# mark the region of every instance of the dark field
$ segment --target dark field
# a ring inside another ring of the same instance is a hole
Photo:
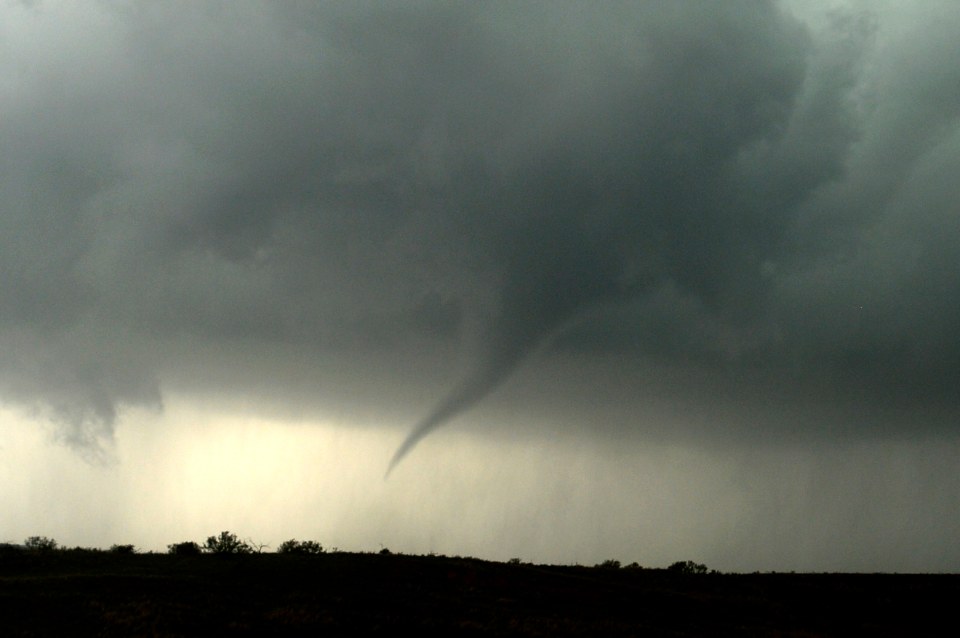
[[[960,592],[960,575],[730,574],[683,574],[654,569],[551,566],[508,564],[448,557],[334,553],[311,556],[264,554],[229,556],[118,555],[102,552],[58,551],[46,554],[18,553],[0,557],[0,636],[66,636],[313,635],[402,634],[524,636],[684,636],[707,635],[784,636],[908,636],[952,634]]]

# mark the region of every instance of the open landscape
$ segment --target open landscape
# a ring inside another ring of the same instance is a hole
[[[5,636],[84,635],[113,636],[288,635],[421,634],[516,636],[678,636],[707,635],[786,636],[876,636],[933,635],[951,624],[960,589],[959,575],[715,573],[686,560],[662,569],[620,565],[612,560],[596,566],[533,565],[517,559],[503,563],[463,557],[402,555],[388,552],[255,553],[141,554],[114,547],[111,551],[82,549],[34,551],[8,545],[0,558],[0,632]]]

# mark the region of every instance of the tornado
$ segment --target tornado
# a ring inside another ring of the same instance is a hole
[[[511,374],[530,353],[543,339],[539,331],[527,335],[520,332],[509,333],[499,339],[485,352],[479,365],[458,385],[424,418],[414,427],[393,455],[385,475],[387,479],[397,465],[412,451],[415,446],[429,434],[471,408],[505,382]]]
[[[489,322],[481,340],[483,349],[471,372],[440,401],[410,432],[396,451],[385,474],[386,479],[402,460],[428,435],[470,409],[506,382],[514,371],[533,353],[570,325],[586,310],[606,301],[623,299],[621,259],[611,251],[605,250],[568,228],[560,229],[552,228],[540,234],[532,247],[524,246],[510,257],[507,278],[501,288],[501,311]]]

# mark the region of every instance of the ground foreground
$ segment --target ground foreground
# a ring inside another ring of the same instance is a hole
[[[783,636],[910,636],[939,634],[955,624],[954,608],[960,598],[960,575],[729,574],[685,574],[653,569],[551,566],[500,563],[449,557],[335,553],[307,556],[264,554],[225,556],[122,555],[68,552],[0,556],[0,636],[19,636],[365,635],[380,634],[511,636],[693,636],[704,635]]]

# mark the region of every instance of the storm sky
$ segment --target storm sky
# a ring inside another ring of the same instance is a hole
[[[960,207],[960,8],[953,0],[648,2],[164,2],[5,0],[0,9],[0,501],[0,543],[42,533],[71,546],[134,543],[148,549],[229,529],[274,545],[294,535],[349,549],[436,552],[568,563],[618,559],[652,566],[691,558],[725,570],[958,571],[960,555]]]

